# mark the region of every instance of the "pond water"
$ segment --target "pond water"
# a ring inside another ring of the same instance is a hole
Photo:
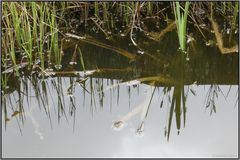
[[[207,46],[199,35],[198,43],[188,44],[190,46],[187,54],[178,51],[178,42],[175,32],[169,32],[165,38],[159,42],[152,41],[141,35],[137,41],[140,48],[132,46],[128,38],[119,36],[112,39],[106,39],[101,37],[87,38],[84,42],[73,38],[67,38],[61,70],[48,70],[30,73],[24,72],[19,79],[11,75],[8,91],[2,94],[2,105],[3,109],[2,118],[3,157],[145,157],[237,157],[238,101],[238,54],[221,55],[216,47]],[[73,54],[76,47],[80,47],[85,65],[81,64],[80,55]]]

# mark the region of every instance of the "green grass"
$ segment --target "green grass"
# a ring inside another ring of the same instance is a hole
[[[180,6],[179,2],[175,2],[174,8],[174,12],[176,21],[178,36],[179,39],[180,49],[184,51],[186,50],[186,37],[187,21],[188,11],[190,3],[191,2],[186,2],[185,5],[184,14],[181,14],[180,10]]]
[[[58,42],[59,44],[58,37],[58,26],[56,20],[56,7],[54,2],[53,4],[52,13],[49,13],[48,16],[51,34],[51,39],[50,46],[51,44],[50,51],[50,60],[54,59],[54,62],[56,69],[61,69],[61,58],[62,60],[61,51],[60,53]]]
[[[95,14],[97,17],[99,13],[99,7],[98,2],[94,2],[94,6]]]
[[[77,3],[73,2],[2,2],[2,29],[4,44],[3,54],[7,54],[11,58],[12,66],[15,66],[23,59],[28,62],[30,67],[35,63],[38,58],[41,62],[41,69],[48,65],[46,62],[47,56],[49,61],[54,65],[61,66],[62,60],[62,56],[59,44],[60,44],[61,40],[59,37],[59,28],[69,26],[68,23],[71,19],[65,17],[73,11],[84,19],[86,28],[90,26],[88,22],[91,17],[98,17],[99,23],[104,32],[109,33],[113,33],[115,29],[119,27],[119,21],[125,26],[124,30],[121,29],[124,34],[130,36],[135,33],[136,28],[147,30],[138,24],[146,17],[157,16],[164,19],[173,16],[171,12],[165,11],[166,7],[162,3],[154,2],[81,2]],[[172,9],[174,13],[177,26],[178,39],[181,50],[186,51],[187,18],[189,13],[198,20],[199,16],[195,14],[194,9],[200,7],[209,13],[211,12],[215,12],[215,10],[211,10],[211,7],[222,9],[222,14],[226,17],[230,15],[233,17],[226,20],[231,22],[231,33],[229,37],[229,44],[232,40],[234,30],[238,27],[238,10],[239,6],[238,2],[222,2],[218,3],[214,2],[206,2],[206,6],[211,6],[204,8],[204,2],[191,2],[193,7],[189,10],[190,2],[185,2],[181,4],[178,2],[166,2],[167,3],[172,3],[175,5]],[[183,10],[182,4],[185,5]],[[128,33],[132,30],[131,34]],[[78,12],[79,9],[82,12]],[[18,59],[15,57],[21,57]]]
[[[39,18],[39,41],[37,42],[38,44],[38,54],[40,58],[41,62],[41,67],[42,69],[46,68],[44,66],[44,55],[43,50],[44,42],[45,28],[44,23],[45,11],[45,7],[46,9],[45,5],[40,5],[40,9],[39,13],[40,11],[39,15],[40,13]]]
[[[7,3],[4,3],[2,8],[3,12],[3,30],[10,34],[3,34],[6,41],[4,46],[10,46],[5,48],[5,54],[9,54],[11,58],[13,67],[20,61],[16,59],[16,54],[19,54],[18,57],[26,57],[30,67],[35,63],[38,58],[41,60],[41,67],[44,68],[44,63],[45,59],[44,52],[44,43],[46,43],[47,49],[49,52],[49,56],[55,64],[61,64],[61,55],[59,50],[58,27],[58,23],[56,19],[61,17],[57,16],[56,8],[56,4],[54,3],[40,2],[42,3],[32,2],[11,2]],[[48,40],[50,36],[50,40]],[[18,51],[18,53],[15,52]]]

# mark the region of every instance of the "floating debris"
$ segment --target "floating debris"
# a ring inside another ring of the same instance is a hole
[[[193,41],[195,41],[195,39],[191,36],[187,35],[187,44]]]
[[[52,72],[54,70],[52,68],[48,68],[44,71],[48,72]]]
[[[73,38],[80,39],[86,39],[86,37],[79,36],[74,34],[68,33],[66,33],[66,36]]]
[[[72,61],[68,63],[71,65],[76,65],[77,63],[78,62]]]
[[[92,70],[90,71],[91,70],[87,71],[86,70],[85,75],[89,76],[87,75],[92,75],[95,71],[96,73],[96,70]]]
[[[117,121],[113,123],[112,128],[117,131],[121,130],[124,126],[124,125],[123,121]]]
[[[74,76],[75,75],[77,76],[81,74],[78,72],[74,72]]]
[[[198,26],[201,28],[205,28],[207,25],[204,23],[203,23]]]
[[[229,34],[230,34],[231,29],[229,28],[227,28],[226,33]]]
[[[140,126],[137,130],[135,134],[137,137],[143,137],[144,135],[144,122],[142,122]]]
[[[55,64],[55,68],[58,70],[59,70],[63,67],[62,66],[61,64],[57,64],[56,66]]]
[[[5,120],[5,122],[9,122],[10,120],[10,119],[6,117]]]
[[[69,98],[73,97],[73,96],[72,92],[68,92],[67,95]]]
[[[237,34],[238,33],[238,29],[236,29],[234,33]]]
[[[237,47],[235,51],[237,54],[239,52]]]
[[[140,84],[141,82],[137,80],[133,80],[126,83],[129,87],[130,86]]]
[[[137,53],[143,55],[144,53],[144,51],[138,50]]]
[[[70,39],[65,39],[66,42],[70,42]]]
[[[127,36],[123,33],[121,33],[120,36],[122,37]]]
[[[186,61],[189,61],[190,59],[188,55],[186,58]]]
[[[196,87],[198,85],[197,82],[198,81],[196,81],[192,83],[191,86],[192,87]]]
[[[2,74],[11,73],[15,70],[13,69],[20,69],[25,67],[29,64],[26,62],[19,64],[15,66],[13,66],[9,68],[2,72]]]
[[[12,114],[12,118],[13,117],[19,114],[21,112],[17,111],[13,111],[15,112]]]
[[[212,40],[210,40],[206,42],[205,45],[208,46],[212,46],[216,43]]]

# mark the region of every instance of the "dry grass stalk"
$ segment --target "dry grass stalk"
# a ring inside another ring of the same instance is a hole
[[[171,32],[174,28],[175,30],[176,26],[175,22],[176,21],[172,22],[164,29],[159,33],[157,32],[146,32],[145,30],[145,34],[148,35],[149,38],[155,41],[158,41],[159,42],[166,33]]]
[[[215,36],[216,37],[217,45],[219,49],[222,54],[237,53],[238,53],[238,45],[232,46],[234,47],[227,48],[223,46],[223,41],[222,36],[218,29],[218,24],[212,19],[209,20],[211,21]]]

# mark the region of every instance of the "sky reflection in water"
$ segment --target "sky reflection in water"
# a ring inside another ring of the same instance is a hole
[[[154,87],[142,84],[136,87],[130,86],[131,90],[129,95],[129,86],[123,84],[119,88],[119,102],[117,99],[117,89],[113,90],[108,90],[104,92],[103,107],[99,106],[99,99],[97,90],[94,94],[95,96],[96,109],[91,99],[90,93],[86,93],[84,101],[83,88],[77,86],[72,97],[76,101],[75,124],[74,121],[74,116],[70,116],[70,97],[66,95],[69,84],[69,78],[61,78],[62,81],[61,86],[63,90],[65,106],[66,118],[62,116],[58,125],[57,108],[57,92],[53,89],[48,89],[49,104],[52,124],[52,130],[51,128],[50,121],[44,110],[38,108],[36,98],[31,98],[29,108],[25,97],[23,104],[24,104],[26,118],[23,125],[21,125],[22,135],[20,133],[15,119],[11,119],[7,124],[7,130],[3,129],[3,157],[219,157],[223,156],[228,157],[237,157],[237,86],[232,86],[226,101],[220,92],[219,98],[215,100],[216,106],[216,113],[210,114],[210,108],[206,109],[204,102],[210,85],[193,86],[196,96],[189,92],[186,104],[187,108],[186,123],[185,128],[181,127],[180,134],[177,134],[175,115],[173,117],[169,142],[164,135],[165,127],[167,127],[170,104],[166,103],[160,109],[160,98],[162,94],[162,87],[157,90],[153,97],[148,115],[145,121],[142,136],[137,136],[136,131],[140,126]],[[125,124],[121,129],[117,131],[112,128],[113,123],[120,119]],[[229,89],[228,84],[219,86],[226,96]],[[103,81],[104,86],[110,85],[105,78]],[[29,88],[33,96],[33,88]],[[88,79],[86,89],[89,89]],[[49,84],[51,80],[47,80]],[[50,95],[54,101],[54,105]]]

